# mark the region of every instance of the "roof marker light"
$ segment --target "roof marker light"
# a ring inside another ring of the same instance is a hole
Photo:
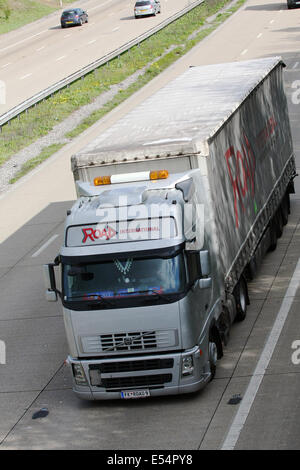
[[[168,178],[169,174],[167,170],[159,170],[155,171],[148,171],[122,174],[118,175],[106,176],[98,177],[94,178],[94,185],[97,186],[111,184],[131,182],[150,180],[164,179]]]

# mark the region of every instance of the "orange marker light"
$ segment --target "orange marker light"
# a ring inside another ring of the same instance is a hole
[[[104,176],[102,177],[98,177],[94,178],[94,184],[95,186],[111,184],[111,177],[109,176]]]
[[[169,178],[168,177],[169,174],[167,170],[160,170],[158,171],[151,171],[150,174],[150,180],[163,179]]]

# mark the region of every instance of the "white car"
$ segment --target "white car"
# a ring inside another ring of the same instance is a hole
[[[158,0],[138,0],[135,5],[134,10],[135,19],[136,18],[143,16],[152,15],[156,16],[157,13],[161,13],[161,8],[160,1]]]

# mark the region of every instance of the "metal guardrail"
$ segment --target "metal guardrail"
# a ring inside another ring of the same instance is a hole
[[[11,120],[49,96],[62,89],[103,65],[139,44],[162,29],[204,2],[206,0],[197,0],[158,25],[134,39],[126,43],[117,49],[95,61],[47,88],[21,103],[2,115],[0,117],[0,129]]]

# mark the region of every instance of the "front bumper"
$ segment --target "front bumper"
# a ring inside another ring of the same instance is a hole
[[[94,400],[121,399],[121,391],[140,390],[149,390],[150,397],[186,393],[191,393],[200,390],[210,380],[210,369],[207,359],[197,345],[191,350],[180,353],[131,357],[95,360],[77,360],[68,356],[68,363],[71,365],[80,363],[83,368],[87,383],[86,385],[78,385],[73,378],[73,390],[78,397],[83,399]],[[193,375],[182,376],[181,370],[182,366],[182,357],[192,355],[194,366]]]

